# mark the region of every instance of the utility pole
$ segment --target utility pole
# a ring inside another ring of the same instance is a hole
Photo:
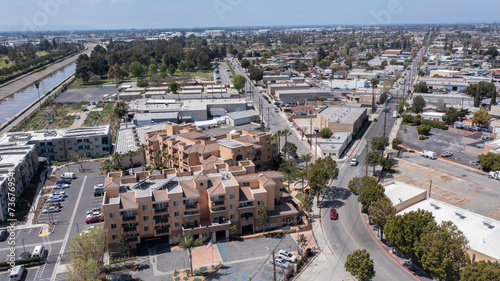
[[[276,281],[276,270],[275,259],[274,250],[272,250],[272,254],[273,270],[273,280]]]
[[[383,137],[385,137],[386,133],[386,118],[387,108],[384,108],[384,117],[383,132]]]

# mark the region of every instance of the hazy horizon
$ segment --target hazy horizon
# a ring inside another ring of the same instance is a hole
[[[451,1],[409,0],[386,0],[333,1],[327,2],[318,0],[306,2],[294,0],[284,1],[271,1],[215,0],[211,1],[193,0],[187,2],[158,0],[40,0],[12,1],[0,0],[1,5],[6,12],[0,19],[0,31],[24,31],[100,30],[139,29],[174,29],[252,27],[360,25],[455,24],[493,23],[500,19],[497,12],[500,8],[500,1],[492,3],[488,0],[480,0],[473,2],[462,0]]]

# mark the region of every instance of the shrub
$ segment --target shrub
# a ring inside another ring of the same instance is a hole
[[[422,124],[422,120],[420,115],[415,115],[417,116],[413,117],[412,123],[417,126],[421,125]]]
[[[428,138],[430,137],[426,136],[421,135],[420,137],[419,135],[419,140],[423,140],[430,139]]]
[[[186,277],[183,277],[183,280],[188,280],[188,277],[184,276]]]
[[[431,127],[432,126],[426,125],[419,125],[421,126],[417,126],[417,131],[419,135],[428,135],[430,133]]]
[[[433,128],[435,128],[443,130],[448,130],[448,126],[447,126],[444,124],[443,123],[429,120],[424,120],[423,119],[422,124],[430,126]]]
[[[201,281],[201,279],[197,278],[196,278],[192,281]]]
[[[176,278],[173,280],[178,281],[180,280],[180,277],[174,277]]]
[[[207,271],[208,270],[207,267],[203,266],[202,268],[201,266],[199,270],[203,272]]]
[[[408,114],[404,114],[402,117],[402,122],[405,123],[410,124],[408,123],[413,123],[413,119],[414,117],[412,115]]]

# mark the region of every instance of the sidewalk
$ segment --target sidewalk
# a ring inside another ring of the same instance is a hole
[[[340,280],[338,281],[347,280],[355,280],[349,273],[345,271],[344,266],[337,256],[335,256],[323,232],[321,224],[321,218],[319,217],[314,220],[312,224],[314,237],[317,245],[321,250],[304,271],[303,271],[293,280],[301,280],[305,281],[316,280]],[[312,211],[313,214],[320,214],[320,209],[317,205],[315,199]]]

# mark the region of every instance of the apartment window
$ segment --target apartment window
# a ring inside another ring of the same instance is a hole
[[[267,151],[270,152],[270,149],[268,147]]]
[[[109,215],[110,219],[114,219],[116,217],[115,213],[110,213]]]
[[[147,216],[143,216],[143,221],[146,221],[144,222],[149,221],[149,217]]]
[[[45,144],[45,142],[41,142],[40,145],[40,146],[44,146]]]
[[[150,228],[146,226],[145,228],[144,226],[144,231],[147,232],[151,231],[148,229]]]
[[[180,227],[180,223],[179,222],[175,222],[175,227]]]
[[[118,235],[112,235],[112,240],[116,240],[114,241],[118,240]]]
[[[231,204],[230,207],[231,210],[235,209],[235,208],[234,204]]]
[[[230,215],[230,220],[234,220],[235,219],[235,215],[233,214],[234,215]]]
[[[174,201],[173,203],[173,207],[178,207],[178,201]]]
[[[179,217],[179,212],[174,212],[174,217]]]
[[[235,195],[234,194],[230,194],[229,200],[230,198],[231,200],[235,198]]]
[[[262,206],[262,204],[263,206],[262,201],[258,201],[258,206]]]
[[[72,147],[69,147],[68,150],[72,150]]]
[[[95,139],[94,137],[95,141],[99,141],[98,140],[97,136]]]
[[[143,205],[142,207],[142,211],[147,211],[148,210],[148,206],[147,205]]]
[[[117,227],[117,225],[115,224],[111,224],[111,229],[116,229]]]

